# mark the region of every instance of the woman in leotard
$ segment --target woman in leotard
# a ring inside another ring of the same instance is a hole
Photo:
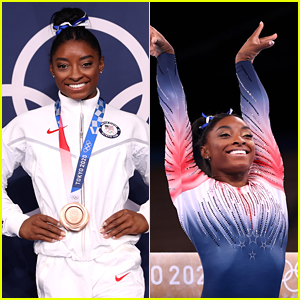
[[[177,210],[180,222],[184,230],[195,246],[202,262],[204,273],[204,283],[202,297],[278,297],[284,267],[288,228],[286,201],[283,185],[283,166],[281,156],[271,131],[269,119],[269,104],[267,95],[252,65],[254,59],[262,50],[273,46],[276,34],[263,38],[259,37],[264,25],[262,21],[256,30],[239,51],[236,57],[236,71],[240,89],[242,118],[227,112],[213,117],[204,115],[191,126],[188,118],[185,97],[177,70],[174,49],[159,32],[151,27],[151,55],[157,57],[157,79],[160,104],[165,114],[166,132],[165,166],[171,198]],[[194,158],[199,151],[199,160]]]

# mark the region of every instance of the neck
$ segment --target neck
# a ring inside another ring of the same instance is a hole
[[[213,173],[212,177],[216,180],[218,181],[225,182],[235,187],[242,187],[248,184],[248,172],[229,174],[219,172],[217,173]]]

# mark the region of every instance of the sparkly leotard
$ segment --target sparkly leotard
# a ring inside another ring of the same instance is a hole
[[[255,159],[249,173],[248,184],[240,188],[234,187],[226,183],[214,180],[203,173],[194,162],[192,143],[191,126],[188,118],[185,97],[178,74],[174,54],[161,54],[158,58],[157,78],[160,103],[165,115],[166,131],[165,165],[171,198],[177,210],[180,222],[184,230],[196,248],[202,262],[204,273],[204,283],[202,297],[278,297],[284,266],[288,226],[286,202],[283,186],[283,166],[281,156],[271,131],[269,120],[269,104],[267,95],[250,61],[244,61],[236,64],[236,70],[241,93],[241,106],[243,119],[252,130],[255,147]]]

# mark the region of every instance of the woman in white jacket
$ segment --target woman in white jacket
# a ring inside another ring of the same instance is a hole
[[[104,62],[99,44],[94,35],[84,27],[87,17],[83,10],[66,8],[56,13],[52,16],[56,37],[52,45],[50,56],[50,70],[59,89],[59,98],[55,105],[49,105],[20,115],[10,122],[3,130],[3,199],[2,212],[3,234],[35,241],[35,251],[38,255],[37,270],[38,297],[143,297],[144,287],[139,251],[134,245],[138,239],[138,235],[148,230],[148,213],[147,202],[138,213],[123,209],[129,190],[128,181],[135,169],[139,171],[145,182],[148,183],[148,131],[147,124],[135,115],[123,112],[108,105],[100,98],[100,92],[97,88],[98,78],[104,67]],[[23,214],[20,208],[11,201],[5,191],[7,180],[19,164],[31,176],[36,197],[41,213],[30,217]],[[60,275],[64,274],[63,281]]]

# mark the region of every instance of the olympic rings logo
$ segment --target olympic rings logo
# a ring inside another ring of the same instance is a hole
[[[141,81],[128,87],[115,96],[109,103],[113,106],[120,109],[133,99],[141,95],[142,97],[140,105],[137,114],[147,122],[149,115],[149,57],[139,42],[127,31],[121,27],[109,21],[99,18],[93,17],[89,17],[90,25],[91,23],[90,29],[101,31],[117,39],[130,51],[138,65],[141,75]],[[13,104],[17,115],[28,111],[25,99],[32,101],[41,106],[47,105],[53,103],[54,100],[42,92],[30,87],[25,86],[25,78],[28,67],[32,58],[42,45],[54,36],[54,32],[50,32],[49,25],[47,25],[33,36],[24,47],[19,55],[14,67],[11,84],[3,84],[2,89],[2,97],[12,97]]]
[[[91,150],[92,144],[88,139],[84,145],[83,152],[85,152],[85,153]]]
[[[292,277],[294,272],[295,274],[295,275],[298,279],[298,262],[296,262],[294,269],[292,265],[287,259],[286,262],[286,266],[288,265],[290,269],[284,273],[284,275],[282,279],[282,281],[287,290],[289,290],[291,292],[297,292],[299,288],[293,289],[288,286],[288,282]]]

